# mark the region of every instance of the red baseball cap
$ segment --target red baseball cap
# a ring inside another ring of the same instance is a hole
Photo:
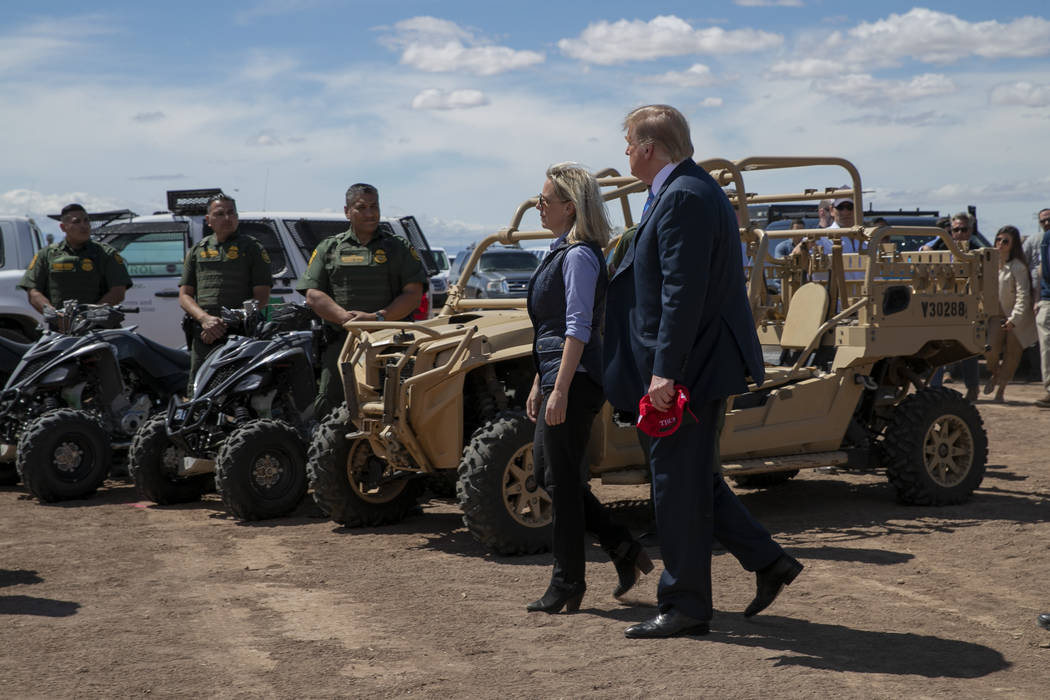
[[[652,404],[648,394],[643,395],[639,402],[637,428],[651,437],[664,437],[672,434],[682,425],[684,412],[688,411],[695,421],[695,416],[689,408],[689,390],[684,386],[677,383],[674,387],[675,396],[670,409],[666,411],[657,410]]]

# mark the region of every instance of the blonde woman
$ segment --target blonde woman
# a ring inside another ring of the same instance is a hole
[[[557,236],[548,253],[530,280],[527,305],[534,328],[533,355],[537,370],[526,408],[528,417],[535,422],[534,459],[536,480],[549,492],[553,505],[553,544],[554,566],[550,585],[542,597],[526,606],[530,612],[574,612],[579,608],[585,589],[585,531],[595,535],[616,566],[620,582],[613,594],[619,598],[636,583],[639,569],[647,574],[654,567],[646,552],[624,526],[614,523],[607,510],[589,490],[585,457],[591,426],[604,401],[602,386],[602,325],[608,277],[602,252],[609,239],[609,226],[599,187],[594,177],[578,163],[562,163],[550,167],[537,204],[543,226]]]
[[[999,298],[1003,320],[1001,326],[993,331],[990,349],[986,355],[986,361],[991,374],[983,393],[988,394],[997,389],[993,401],[1003,403],[1006,386],[1012,378],[1020,360],[1023,349],[1036,342],[1037,334],[1033,312],[1029,273],[1022,250],[1019,229],[1009,225],[1003,227],[997,232],[994,245],[999,252]]]

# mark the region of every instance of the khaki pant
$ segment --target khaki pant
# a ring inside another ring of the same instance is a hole
[[[1039,300],[1036,307],[1036,322],[1041,360],[1042,381],[1045,389],[1050,395],[1050,300]]]
[[[999,327],[998,323],[1002,322],[1004,318],[1000,317],[994,328],[992,333],[990,350],[985,355],[988,369],[992,376],[989,382],[989,386],[995,385],[1000,395],[1014,375],[1021,358],[1023,350],[1015,333]]]

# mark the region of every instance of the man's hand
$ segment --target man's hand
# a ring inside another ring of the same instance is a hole
[[[373,312],[368,312],[353,310],[346,311],[346,316],[343,322],[344,323],[352,321],[376,321],[376,314]]]
[[[657,410],[666,411],[670,409],[675,395],[674,386],[674,380],[653,375],[651,381],[648,393],[651,403]]]
[[[1007,331],[1011,331],[1015,328],[1015,324],[1011,320],[1007,319],[1006,321],[1002,323],[1001,327]]]
[[[207,314],[199,321],[202,328],[201,338],[206,344],[211,344],[217,341],[226,335],[227,327],[224,321],[218,317]]]

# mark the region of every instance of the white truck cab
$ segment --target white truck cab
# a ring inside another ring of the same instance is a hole
[[[92,236],[120,251],[135,285],[128,290],[124,304],[139,307],[140,313],[126,322],[137,324],[142,335],[172,347],[186,345],[182,327],[183,312],[178,303],[178,289],[186,253],[196,243],[212,232],[204,220],[207,200],[219,189],[168,191],[168,212],[145,216],[133,216],[95,229]],[[318,243],[327,237],[347,230],[350,224],[342,213],[260,212],[240,211],[239,216],[239,231],[257,238],[270,255],[273,278],[272,302],[302,300],[294,289],[297,279],[304,273],[311,254]],[[431,250],[414,217],[383,218],[380,228],[406,239],[419,251],[424,261],[433,257],[423,252]],[[436,272],[428,269],[428,276]]]
[[[25,291],[17,287],[36,254],[42,246],[42,237],[39,229],[33,219],[22,216],[5,216],[0,216],[0,334],[23,343],[40,335],[37,327],[42,318],[30,305]]]

